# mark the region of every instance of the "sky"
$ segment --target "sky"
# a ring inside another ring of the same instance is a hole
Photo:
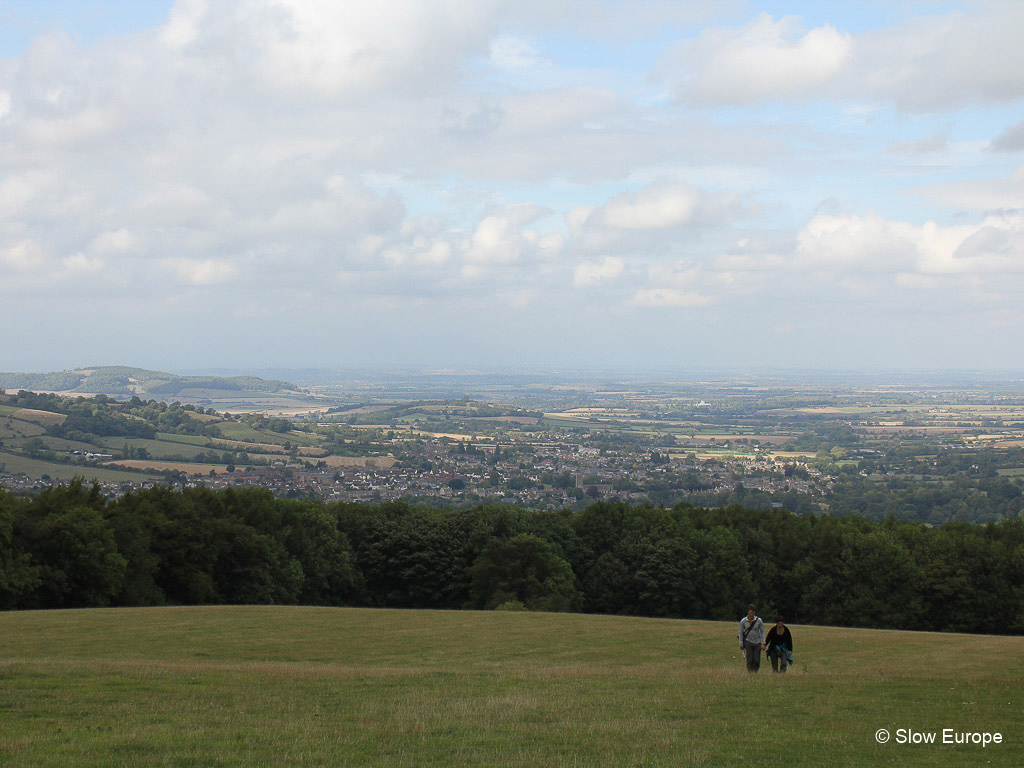
[[[301,367],[343,368],[677,370],[717,368],[873,370],[1024,369],[1024,5],[1020,0],[833,2],[518,0],[196,0],[160,1],[0,0],[0,319],[7,341],[0,349],[0,371],[39,371],[115,363],[165,369]]]

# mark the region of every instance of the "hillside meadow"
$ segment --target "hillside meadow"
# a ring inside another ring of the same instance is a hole
[[[756,678],[744,672],[732,623],[539,613],[283,607],[177,607],[0,613],[0,764],[7,766],[544,766],[1018,766],[1024,758],[1022,716],[1024,669],[1024,638],[793,626],[796,666],[785,676],[772,674],[766,659]],[[940,732],[944,728],[1002,734],[1003,743],[986,746],[894,743],[898,728]],[[884,727],[894,740],[878,745],[874,733]]]

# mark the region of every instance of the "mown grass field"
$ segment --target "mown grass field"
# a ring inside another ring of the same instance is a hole
[[[30,422],[12,418],[5,418],[0,415],[0,439],[18,438],[38,436],[45,433],[45,429],[40,425]]]
[[[290,432],[286,434],[256,429],[248,424],[240,422],[221,422],[217,424],[223,436],[228,439],[253,443],[262,443],[274,445],[283,445],[287,443],[294,445],[314,445],[320,442],[319,436],[297,432]]]
[[[143,448],[155,459],[164,459],[174,456],[190,459],[211,449],[202,445],[194,445],[186,443],[140,438],[112,437],[100,437],[95,441],[102,446],[119,451],[125,446],[135,449]]]
[[[88,481],[97,480],[104,482],[137,482],[150,479],[157,479],[161,476],[122,471],[88,465],[63,464],[35,459],[16,454],[0,451],[0,471],[14,474],[21,473],[37,478],[46,475],[57,480],[69,481],[77,476],[82,476]]]
[[[757,678],[743,672],[732,624],[551,614],[246,607],[208,607],[0,613],[0,764],[7,766],[564,766],[1019,766],[1024,755],[1024,639],[794,627],[797,667],[786,676],[772,675],[766,664]],[[878,744],[873,734],[882,727],[939,731],[943,728],[1001,732],[1005,743],[988,747]]]

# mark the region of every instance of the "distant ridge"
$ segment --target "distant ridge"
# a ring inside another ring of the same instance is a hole
[[[188,391],[284,393],[302,393],[302,388],[288,382],[277,380],[267,380],[252,376],[240,376],[226,377],[193,375],[189,376],[125,366],[99,366],[48,373],[0,373],[0,388],[40,391],[111,395],[115,396],[152,395],[163,398]]]

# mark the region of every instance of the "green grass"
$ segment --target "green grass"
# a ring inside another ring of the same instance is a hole
[[[294,445],[315,445],[322,442],[322,438],[316,434],[296,432],[280,433],[267,430],[258,430],[243,422],[224,422],[217,425],[225,439],[250,442],[280,445],[287,443]]]
[[[209,445],[209,438],[202,436],[189,435],[170,433],[157,433],[157,438],[163,441],[188,444],[190,445],[205,446]]]
[[[200,453],[204,453],[211,449],[204,446],[198,446],[182,442],[120,437],[103,437],[98,439],[99,443],[120,453],[121,449],[127,444],[131,448],[143,448],[149,452],[151,458],[160,459],[175,456],[191,459]]]
[[[160,475],[104,469],[86,465],[59,464],[0,451],[0,471],[11,474],[23,473],[29,477],[41,478],[44,474],[55,480],[70,480],[76,476],[83,476],[87,481],[96,480],[103,482],[117,482],[126,481],[139,482],[143,480],[160,478]]]
[[[757,678],[743,672],[732,624],[574,615],[252,607],[81,610],[0,614],[0,764],[7,766],[605,766],[1018,766],[1024,753],[1021,714],[1024,639],[795,627],[797,668],[785,676],[772,675],[767,663]],[[999,730],[1006,743],[987,747],[878,745],[873,734],[881,728]]]
[[[283,445],[289,438],[278,434],[256,430],[250,425],[243,422],[224,422],[217,425],[225,439]]]
[[[44,435],[38,438],[48,450],[68,452],[66,451],[76,450],[88,452],[104,452],[101,446],[89,443]],[[9,448],[16,447],[21,451],[23,444],[32,438],[15,438],[5,441],[5,446]]]
[[[45,434],[45,428],[37,424],[19,419],[8,417],[0,417],[0,439],[37,436]]]

